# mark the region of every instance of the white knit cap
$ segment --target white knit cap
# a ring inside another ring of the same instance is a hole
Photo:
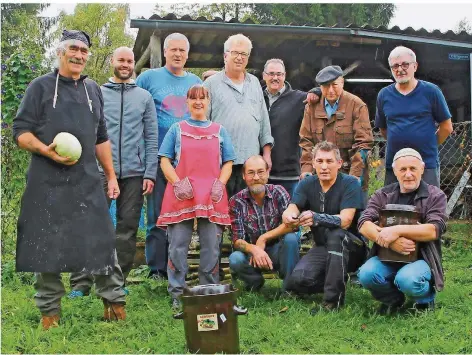
[[[395,161],[400,158],[403,157],[407,156],[411,156],[416,158],[422,162],[423,162],[423,160],[419,152],[411,148],[404,148],[400,150],[394,155],[393,161]]]

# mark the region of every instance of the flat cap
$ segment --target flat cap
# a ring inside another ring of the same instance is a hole
[[[337,66],[328,66],[319,71],[315,79],[318,84],[321,85],[325,84],[334,80],[341,76],[343,76],[343,72],[341,68],[342,67],[335,65]]]
[[[394,155],[393,161],[395,161],[400,158],[402,157],[411,156],[416,158],[423,162],[423,160],[419,152],[411,148],[404,148],[400,150]]]

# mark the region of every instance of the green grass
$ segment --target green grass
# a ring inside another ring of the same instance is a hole
[[[436,311],[419,314],[407,311],[391,317],[379,316],[376,312],[378,305],[366,290],[350,285],[348,289],[345,307],[340,312],[310,316],[309,311],[313,304],[321,302],[321,294],[307,300],[293,299],[282,299],[278,297],[280,280],[268,281],[260,293],[242,293],[239,302],[250,310],[248,316],[239,316],[240,345],[242,353],[472,353],[472,253],[471,225],[450,225],[447,236],[449,246],[444,249],[443,257],[446,276],[446,288],[438,294]],[[101,321],[103,309],[101,301],[93,295],[77,300],[63,299],[61,326],[46,332],[41,330],[39,324],[40,317],[33,300],[34,291],[31,274],[14,274],[12,263],[7,263],[2,270],[2,353],[186,353],[183,321],[173,320],[166,284],[149,281],[136,285],[129,285],[131,293],[127,301],[128,320],[117,323],[106,323]],[[288,311],[279,313],[287,305]],[[64,277],[66,286],[69,281]]]

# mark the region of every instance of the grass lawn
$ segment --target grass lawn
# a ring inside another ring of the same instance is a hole
[[[292,299],[280,299],[278,295],[280,280],[269,280],[260,293],[242,293],[239,302],[250,310],[248,316],[239,316],[240,344],[242,353],[472,353],[472,243],[470,226],[451,225],[443,251],[443,258],[446,276],[446,285],[444,291],[438,294],[436,311],[418,314],[408,310],[394,316],[379,316],[376,312],[378,305],[367,291],[353,285],[348,288],[345,308],[332,314],[322,313],[310,317],[309,311],[313,304],[321,302],[321,294],[308,300]],[[103,306],[98,298],[91,296],[76,300],[63,299],[61,325],[47,332],[42,331],[39,325],[40,316],[33,300],[34,293],[31,274],[15,274],[11,263],[3,264],[2,279],[2,338],[1,353],[186,353],[183,322],[171,318],[170,301],[165,284],[150,281],[130,286],[127,308],[128,317],[126,321],[117,323],[106,323],[101,321]],[[285,312],[279,313],[283,307],[289,307]]]

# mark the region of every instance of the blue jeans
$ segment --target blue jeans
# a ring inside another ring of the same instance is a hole
[[[290,197],[293,197],[293,193],[295,190],[295,189],[299,182],[299,180],[285,180],[273,179],[269,179],[269,181],[268,181],[270,184],[279,185],[283,186],[288,193],[289,193]]]
[[[373,297],[383,303],[389,305],[393,305],[402,302],[404,295],[412,298],[414,302],[419,304],[426,303],[433,301],[435,297],[435,292],[431,283],[431,269],[423,259],[409,264],[393,263],[387,263],[383,262],[376,256],[369,259],[365,264],[361,266],[358,272],[358,277],[362,286],[370,291]]]
[[[284,280],[283,284],[285,290],[285,284],[299,260],[299,248],[300,248],[298,235],[295,233],[287,233],[281,240],[269,246],[266,246],[265,250],[272,262],[274,270],[279,272],[280,276]],[[238,251],[234,251],[229,258],[229,265],[232,275],[245,283],[247,289],[260,289],[264,283],[264,279],[261,270],[250,265],[249,262],[251,255]]]
[[[145,244],[145,251],[146,261],[150,269],[150,273],[154,274],[158,273],[164,276],[167,274],[168,248],[168,243],[166,231],[157,227],[156,225],[157,219],[160,214],[162,202],[167,182],[163,174],[162,170],[158,168],[155,185],[151,194],[147,195],[147,232]]]

